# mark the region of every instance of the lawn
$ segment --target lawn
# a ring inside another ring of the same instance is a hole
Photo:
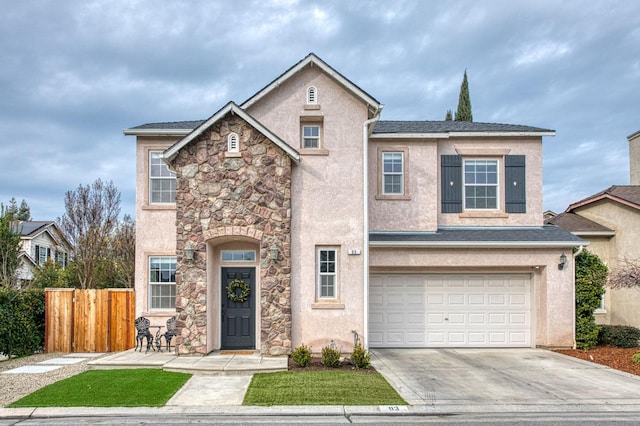
[[[261,406],[282,405],[406,405],[406,403],[378,372],[369,371],[321,370],[323,371],[288,371],[284,372],[255,374],[245,395],[243,405],[257,405]]]
[[[122,369],[120,370],[90,370],[49,385],[9,405],[10,408],[25,407],[136,407],[140,406],[151,407],[163,406],[187,381],[191,376],[190,374],[167,372],[157,369]]]

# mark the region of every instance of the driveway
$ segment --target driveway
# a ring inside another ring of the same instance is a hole
[[[372,354],[372,364],[378,370],[409,404],[421,406],[437,412],[556,411],[640,411],[640,377],[542,349],[373,349]]]

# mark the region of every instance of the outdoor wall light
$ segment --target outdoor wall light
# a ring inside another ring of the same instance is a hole
[[[560,257],[560,262],[557,269],[562,270],[565,268],[567,260],[567,257],[564,252]]]
[[[192,261],[194,260],[194,257],[195,249],[189,244],[187,244],[184,249],[184,255],[187,261]]]
[[[270,248],[269,251],[269,258],[274,261],[278,259],[278,249],[274,242]]]

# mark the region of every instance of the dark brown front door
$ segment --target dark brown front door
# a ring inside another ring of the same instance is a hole
[[[221,302],[221,319],[222,323],[221,349],[255,349],[255,268],[222,268]],[[229,292],[233,293],[230,298]]]

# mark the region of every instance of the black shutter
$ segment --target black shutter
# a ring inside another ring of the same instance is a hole
[[[526,173],[525,160],[525,155],[506,155],[505,160],[505,209],[507,213],[526,213],[526,182],[525,177]]]
[[[458,213],[462,212],[462,157],[459,155],[441,155],[441,187],[442,213]]]

